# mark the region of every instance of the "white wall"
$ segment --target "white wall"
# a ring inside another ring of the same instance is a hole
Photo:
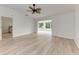
[[[38,19],[38,21],[43,20],[50,20],[48,19],[52,20],[52,34],[53,36],[57,36],[66,38],[73,39],[75,38],[75,11],[72,11],[65,13],[54,16],[46,17],[47,18],[36,19],[36,23]],[[35,24],[35,29],[37,27]],[[35,31],[37,31],[36,29]]]
[[[65,38],[74,39],[75,35],[74,32],[75,34],[75,21],[74,23],[75,19],[74,21],[75,15],[75,13],[73,12],[67,12],[69,13],[59,14],[61,15],[54,16],[52,24],[52,28],[53,32],[52,30],[54,36],[64,37]]]
[[[2,38],[1,27],[1,19],[0,22],[0,41]]]
[[[37,22],[34,18],[34,33],[37,33]],[[37,20],[38,20],[38,19],[37,18]]]
[[[20,36],[21,35],[29,34],[32,33],[34,29],[33,28],[34,25],[33,25],[33,19],[29,18],[28,16],[26,16],[21,13],[19,11],[13,10],[13,9],[5,8],[5,7],[0,7],[0,17],[2,16],[4,16],[4,17],[11,17],[13,19],[13,37]],[[1,21],[1,18],[0,18],[0,21]],[[0,23],[0,25],[2,24]],[[0,30],[1,30],[1,27]],[[1,31],[0,31],[1,32]],[[0,34],[1,34],[1,33]],[[1,35],[0,35],[1,36]]]
[[[75,11],[69,11],[69,12],[57,15],[48,17],[47,18],[35,19],[39,21],[42,20],[50,20],[48,19],[52,20],[52,34],[53,36],[57,36],[66,38],[73,39],[75,38]],[[37,22],[37,21],[36,20],[36,22]],[[36,26],[36,25],[35,24],[35,26]]]
[[[79,49],[79,5],[77,5],[75,11],[75,31],[76,29],[75,34],[75,42]]]
[[[12,22],[15,22],[13,24],[13,28],[14,26],[13,31],[14,37],[22,35],[31,34],[33,31],[33,25],[34,27],[33,23],[33,19],[29,18],[30,17],[21,16],[19,17],[13,18],[16,19]],[[17,21],[17,19],[18,19],[18,20]]]

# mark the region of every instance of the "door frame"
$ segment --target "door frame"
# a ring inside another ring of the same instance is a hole
[[[3,26],[2,23],[2,18],[5,17],[11,18],[12,22],[12,39],[13,37],[13,17],[9,16],[1,16],[1,29],[2,39],[3,41],[3,34],[2,29],[3,31],[2,26]]]

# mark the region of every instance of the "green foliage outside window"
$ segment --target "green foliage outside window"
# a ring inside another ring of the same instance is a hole
[[[43,28],[44,23],[43,25],[43,23],[39,23],[39,28]]]
[[[50,22],[46,22],[45,24],[45,28],[48,29],[50,29],[51,25],[51,23]]]
[[[50,30],[51,28],[51,22],[49,21],[45,21],[47,22],[39,22],[38,24],[38,28],[44,30]]]

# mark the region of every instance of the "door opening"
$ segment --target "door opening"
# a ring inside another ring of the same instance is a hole
[[[13,22],[11,17],[5,17],[3,16],[1,17],[2,21],[2,39],[8,39],[13,37],[12,33],[13,34],[12,30],[13,32],[12,26],[13,28]]]

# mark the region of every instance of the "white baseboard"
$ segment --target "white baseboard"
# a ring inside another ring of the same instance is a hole
[[[52,35],[55,36],[63,38],[70,39],[74,40],[74,38],[72,38],[60,35]]]
[[[79,49],[79,39],[77,38],[73,41],[75,41],[75,43]]]
[[[32,35],[34,33],[29,33],[27,34],[26,34],[15,36],[12,38],[16,38],[21,37],[27,35]]]

